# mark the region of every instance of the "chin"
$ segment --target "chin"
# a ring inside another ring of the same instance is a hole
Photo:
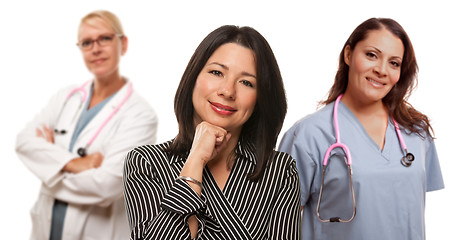
[[[111,72],[106,69],[99,69],[97,70],[91,71],[94,76],[98,79],[102,79],[107,77],[111,75]]]

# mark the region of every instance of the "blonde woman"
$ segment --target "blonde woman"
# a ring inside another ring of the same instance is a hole
[[[31,239],[127,239],[129,232],[128,224],[124,209],[122,193],[122,174],[123,160],[127,151],[137,145],[154,143],[157,124],[156,114],[147,102],[133,90],[133,84],[119,73],[119,60],[126,53],[128,41],[119,20],[113,13],[106,11],[95,11],[85,16],[81,21],[78,33],[78,46],[88,69],[94,76],[92,80],[60,90],[24,129],[17,136],[16,150],[19,158],[41,181],[42,185],[38,199],[31,211],[32,227]]]

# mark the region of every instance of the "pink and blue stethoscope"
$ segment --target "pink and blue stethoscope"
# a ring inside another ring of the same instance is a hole
[[[96,138],[102,130],[110,120],[118,111],[122,106],[129,98],[133,91],[132,83],[130,81],[128,90],[126,95],[121,101],[108,116],[103,122],[92,137],[84,147],[80,147],[77,151],[79,156],[83,157],[87,155],[86,151]],[[72,119],[73,122],[77,114],[83,103],[87,101],[88,94],[85,87],[90,81],[86,81],[83,85],[72,90],[69,93],[66,97],[65,101],[58,115],[56,123],[60,119],[64,108],[72,96],[78,93],[81,93],[80,103],[78,108]],[[66,130],[62,130],[54,129],[55,134],[66,134],[67,132]]]
[[[348,147],[345,144],[341,143],[337,112],[339,102],[343,96],[343,93],[337,97],[334,106],[333,115],[335,132],[336,134],[336,142],[329,147],[326,152],[323,159],[323,169],[321,186],[317,206],[316,212],[317,216],[320,221],[325,223],[330,222],[340,222],[347,223],[353,220],[356,214],[356,203],[353,184],[352,177],[352,169],[351,167],[352,163],[350,151]],[[341,148],[344,152],[346,156],[346,164],[348,168],[348,172],[350,184],[350,188],[353,206],[353,212],[351,217],[346,220],[339,217],[332,217],[328,219],[323,219],[319,214],[324,185],[324,181],[327,164],[329,160],[331,153],[335,148]],[[405,154],[401,160],[402,165],[406,167],[411,166],[415,158],[412,153],[408,153],[407,148],[401,133],[398,123],[393,119],[394,126],[402,149]]]

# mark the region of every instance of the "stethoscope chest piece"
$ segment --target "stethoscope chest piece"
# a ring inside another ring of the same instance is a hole
[[[412,165],[412,163],[415,159],[414,155],[411,153],[407,153],[407,150],[406,153],[401,160],[402,165],[408,167]]]
[[[77,152],[79,156],[84,157],[88,154],[86,154],[86,149],[82,147],[78,149]]]

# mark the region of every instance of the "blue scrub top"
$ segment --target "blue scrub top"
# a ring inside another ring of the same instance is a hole
[[[442,189],[444,185],[434,142],[431,137],[423,138],[413,133],[409,134],[401,128],[403,137],[409,152],[414,154],[415,160],[410,167],[405,167],[400,163],[403,153],[392,120],[388,123],[383,151],[369,136],[363,126],[350,110],[340,101],[338,108],[338,121],[340,130],[341,142],[347,145],[351,153],[352,158],[353,182],[356,201],[356,217],[349,223],[323,223],[318,220],[316,210],[322,179],[322,163],[324,155],[329,146],[336,142],[333,120],[333,111],[334,103],[329,104],[317,112],[307,116],[296,123],[285,133],[278,150],[291,154],[296,160],[301,182],[301,203],[304,208],[302,219],[302,238],[311,240],[340,239],[358,240],[425,239],[425,225],[424,221],[425,195],[427,191]],[[323,194],[320,210],[320,215],[325,219],[332,217],[350,218],[353,210],[348,174],[344,154],[341,149],[335,149],[332,154],[326,171]]]

